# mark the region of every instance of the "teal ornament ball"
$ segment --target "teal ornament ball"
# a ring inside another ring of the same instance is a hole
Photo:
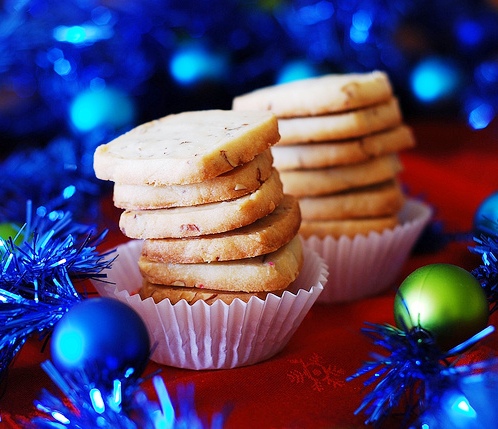
[[[441,350],[447,351],[467,340],[488,326],[489,308],[486,296],[478,280],[471,274],[463,268],[450,264],[429,264],[412,272],[401,284],[396,294],[394,304],[394,314],[396,327],[409,330],[415,327],[419,327],[431,334]]]
[[[481,234],[498,236],[498,192],[487,197],[479,206],[474,216],[473,225],[475,235],[479,237]]]

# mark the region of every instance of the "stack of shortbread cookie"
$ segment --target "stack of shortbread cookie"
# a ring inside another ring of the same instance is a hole
[[[280,140],[272,149],[275,167],[279,170],[284,192],[294,195],[299,199],[302,216],[300,232],[304,237],[315,235],[320,237],[362,234],[394,227],[398,222],[397,216],[404,202],[404,196],[396,177],[402,168],[397,152],[414,146],[415,142],[410,129],[403,122],[399,106],[387,75],[379,71],[361,74],[326,75],[263,88],[233,99],[233,110],[270,110],[278,117]]]
[[[140,293],[143,298],[152,297],[157,302],[168,297],[172,303],[184,299],[191,303],[201,300],[211,303],[219,298],[228,303],[237,297],[247,302],[253,295],[263,298],[269,293],[281,294],[297,277],[303,262],[301,242],[297,235],[301,219],[299,204],[295,197],[284,194],[278,171],[274,167],[270,149],[279,139],[277,118],[270,112],[208,110],[171,115],[142,125],[110,142],[97,148],[94,158],[94,167],[97,178],[114,181],[114,205],[125,210],[120,217],[120,228],[127,237],[144,240],[139,265],[144,281]]]

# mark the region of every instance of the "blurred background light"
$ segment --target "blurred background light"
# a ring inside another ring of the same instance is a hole
[[[0,6],[0,132],[5,143],[2,148],[8,153],[20,140],[25,145],[44,146],[57,137],[70,137],[82,145],[80,131],[108,126],[115,131],[112,116],[103,112],[105,104],[118,102],[116,123],[142,123],[170,113],[201,108],[230,108],[232,97],[259,87],[329,73],[363,72],[380,68],[388,73],[406,118],[449,116],[466,122],[475,130],[492,125],[498,106],[498,2],[489,0],[455,0],[449,3],[430,0],[383,2],[372,0],[260,0],[252,2],[217,0],[202,2],[192,0],[99,2],[86,0],[9,0]],[[86,91],[89,98],[104,97],[101,112],[81,113]],[[110,132],[93,135],[95,145],[114,136]],[[110,92],[113,87],[120,95]]]
[[[308,78],[318,75],[319,73],[315,67],[307,61],[303,60],[295,60],[297,61],[292,61],[284,65],[278,73],[276,81],[277,84],[288,82],[290,81]]]
[[[469,18],[458,21],[456,25],[457,39],[464,45],[470,47],[478,46],[482,41],[484,37],[484,29],[482,25],[478,22],[474,20]]]
[[[471,108],[468,114],[468,123],[472,128],[477,130],[486,128],[495,117],[495,110],[489,103],[481,102]]]
[[[174,79],[179,83],[183,85],[189,85],[208,80],[216,80],[221,79],[226,76],[227,68],[227,63],[225,57],[221,54],[212,52],[200,45],[187,46],[181,47],[173,54],[170,63],[170,71]]]
[[[412,90],[418,100],[427,103],[436,102],[454,96],[460,81],[460,74],[458,69],[452,61],[447,59],[436,57],[425,58],[415,66],[411,75],[411,84]]]
[[[352,19],[352,25],[350,29],[350,37],[352,41],[358,44],[365,43],[369,36],[369,31],[372,24],[372,20],[370,14],[365,10],[359,10],[353,14]]]
[[[133,104],[130,98],[123,92],[113,88],[105,88],[98,90],[88,90],[83,92],[76,97],[71,105],[70,112],[71,120],[76,129],[82,132],[88,132],[100,127],[118,128],[132,126],[135,113]]]

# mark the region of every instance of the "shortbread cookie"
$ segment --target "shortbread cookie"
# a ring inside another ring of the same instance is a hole
[[[392,154],[373,158],[361,163],[319,169],[280,171],[280,177],[283,184],[284,192],[299,197],[314,196],[325,195],[351,189],[382,182],[394,178],[401,169],[401,163],[397,154]]]
[[[343,236],[352,237],[358,234],[367,235],[371,232],[375,232],[380,233],[386,229],[394,229],[399,223],[397,216],[387,216],[386,217],[337,220],[303,220],[300,229],[300,234],[306,239],[313,235],[322,238],[329,236],[336,238]]]
[[[282,186],[277,170],[275,168],[268,180],[262,184],[260,188],[254,192],[234,200],[187,207],[180,207],[151,210],[126,210],[121,215],[119,225],[123,234],[131,238],[142,239],[191,237],[218,233],[242,227],[251,223],[272,212],[280,203],[283,197]]]
[[[290,195],[285,195],[282,201],[272,213],[244,227],[222,233],[190,238],[178,239],[167,239],[145,240],[142,249],[142,256],[149,260],[159,262],[188,263],[196,263],[243,259],[273,252],[289,242],[298,232],[301,220],[299,204],[296,198]]]
[[[283,145],[277,144],[271,148],[274,158],[273,165],[281,171],[285,170],[321,168],[362,162],[372,157],[392,153],[411,148],[415,145],[415,140],[411,129],[404,124],[391,129],[355,139],[317,143],[308,143],[297,145]]]
[[[150,261],[143,257],[139,258],[139,267],[144,279],[151,283],[173,286],[190,287],[211,289],[221,291],[265,292],[285,289],[297,278],[303,262],[302,245],[300,239],[297,235],[288,243],[273,253],[240,260],[194,264],[183,264],[163,263]]]
[[[285,119],[279,119],[278,124],[281,137],[278,144],[282,145],[291,144],[300,144],[308,142],[313,142],[348,139],[366,135],[400,125],[402,121],[402,117],[397,99],[394,97],[384,103],[361,109],[340,113],[309,117],[300,117]]]
[[[333,112],[345,111],[380,103],[392,97],[392,88],[388,77],[385,73],[378,71],[368,73],[358,74],[332,74],[290,82],[258,89],[252,92],[236,97],[233,101],[233,110],[270,110],[279,117],[313,116]]]
[[[189,304],[193,304],[201,300],[210,305],[219,300],[223,301],[227,304],[230,304],[237,299],[247,303],[253,297],[265,300],[269,293],[279,296],[286,290],[267,292],[241,292],[221,291],[206,289],[171,286],[153,284],[144,280],[143,285],[139,292],[140,297],[144,300],[150,297],[157,303],[168,298],[173,305],[183,299]]]
[[[366,136],[361,139],[361,143],[364,151],[369,157],[380,156],[386,154],[398,152],[415,147],[416,141],[412,129],[408,126],[403,124],[386,131]]]
[[[183,185],[158,186],[114,184],[114,206],[124,209],[142,210],[196,205],[235,199],[253,192],[259,188],[263,182],[267,180],[272,171],[272,156],[269,148],[253,160],[235,168],[221,175],[203,182]]]
[[[94,157],[94,170],[98,178],[122,184],[149,185],[167,185],[196,183],[213,178],[249,161],[278,141],[279,137],[277,120],[271,112],[253,111],[249,112],[239,111],[208,110],[204,111],[185,112],[168,116],[139,126],[112,141],[97,148]]]
[[[400,187],[396,181],[390,181],[381,184],[353,190],[341,193],[315,197],[307,197],[299,199],[299,202],[302,214],[302,219],[311,220],[346,219],[372,217],[378,217],[396,214],[401,208],[404,202],[404,196]]]

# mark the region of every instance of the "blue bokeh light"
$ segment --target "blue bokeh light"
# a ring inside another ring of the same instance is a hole
[[[124,93],[116,89],[107,87],[100,90],[88,90],[78,95],[73,101],[70,107],[70,116],[73,125],[80,131],[87,132],[101,126],[117,128],[124,127],[132,125],[135,115],[135,108],[130,98]]]
[[[317,75],[318,73],[316,69],[313,65],[306,61],[301,61],[297,60],[287,63],[279,72],[276,81],[277,84],[288,82],[301,79],[309,78]]]
[[[54,28],[53,33],[54,39],[60,42],[64,42],[77,45],[82,44],[91,44],[97,41],[110,38],[114,35],[110,26],[101,25],[83,24],[85,25],[80,25],[68,26],[60,25]]]
[[[208,51],[207,49],[200,45],[190,45],[179,48],[172,56],[170,63],[170,73],[177,82],[183,85],[188,85],[210,80],[217,80],[223,78],[227,69],[227,61],[224,55]]]
[[[71,64],[67,59],[63,58],[59,58],[54,62],[54,66],[53,67],[55,72],[61,76],[64,76],[69,75],[72,69]]]
[[[414,68],[411,75],[411,88],[415,96],[421,101],[425,103],[431,103],[440,101],[449,98],[454,95],[460,83],[460,73],[456,66],[449,60],[438,57],[430,57],[423,60],[417,65]]]
[[[334,7],[332,3],[328,1],[320,1],[314,4],[304,6],[298,9],[298,15],[302,24],[305,25],[313,25],[319,22],[327,20],[331,18],[334,13]]]
[[[481,85],[485,86],[498,84],[498,62],[492,60],[490,61],[485,61],[481,63],[477,68],[476,66],[475,77],[476,81]]]
[[[352,19],[352,24],[350,28],[350,38],[354,43],[361,44],[366,42],[369,36],[369,31],[372,24],[372,18],[369,12],[365,10],[359,10],[353,14]]]
[[[474,129],[483,129],[487,127],[495,117],[495,113],[494,109],[490,104],[485,102],[481,102],[476,105],[470,109],[467,120],[469,125]]]
[[[456,32],[458,40],[464,45],[470,47],[474,47],[479,45],[482,41],[484,37],[484,27],[478,22],[470,19],[466,19],[458,22],[456,26]]]

